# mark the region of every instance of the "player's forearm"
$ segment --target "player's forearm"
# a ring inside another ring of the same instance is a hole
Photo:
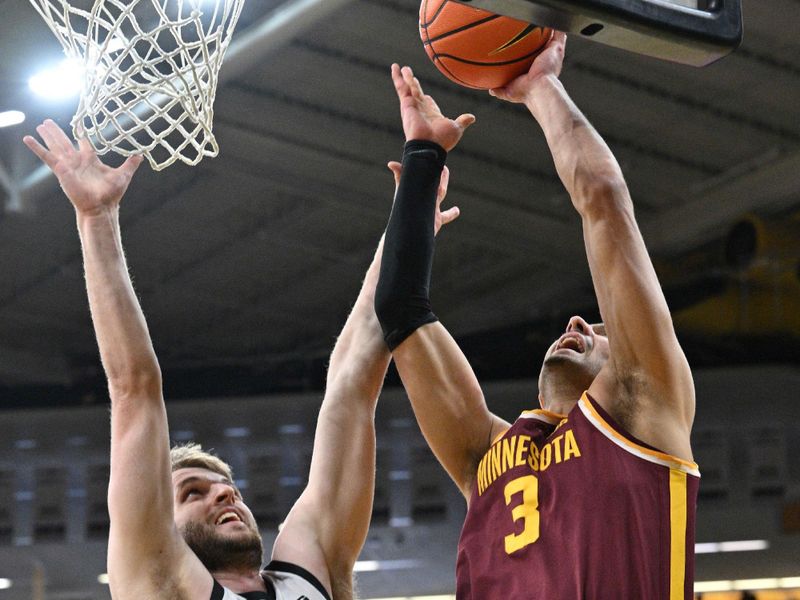
[[[447,154],[443,147],[427,140],[411,140],[406,143],[403,156],[403,168],[385,235],[385,243],[379,280],[375,296],[375,310],[384,334],[384,339],[392,352],[420,327],[438,320],[430,308],[429,291],[435,244],[435,231],[438,189]]]
[[[373,308],[383,246],[382,241],[367,272],[359,295],[333,350],[329,367],[325,394],[318,420],[308,486],[293,512],[296,521],[302,522],[309,517],[332,578],[349,575],[366,537],[371,513],[375,467],[375,438],[374,423],[375,407],[391,356],[383,340],[382,332]]]
[[[590,207],[590,201],[598,197],[597,192],[624,186],[624,180],[617,161],[605,142],[570,98],[559,79],[554,76],[544,76],[534,82],[525,104],[542,128],[552,154],[557,171],[577,210],[584,216]]]
[[[110,209],[96,215],[88,216],[79,214],[77,218],[82,247],[88,295],[92,318],[103,365],[108,379],[112,395],[160,391],[160,372],[145,320],[131,283],[122,247],[118,217],[118,209]]]
[[[374,310],[375,292],[380,271],[381,258],[383,250],[382,238],[372,262],[367,271],[358,297],[333,350],[330,361],[327,379],[327,389],[337,386],[342,387],[346,386],[361,391],[356,397],[364,398],[374,403],[381,387],[391,356],[382,336],[382,331]]]

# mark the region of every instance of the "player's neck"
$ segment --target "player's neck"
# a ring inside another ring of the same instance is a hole
[[[577,403],[585,390],[585,385],[580,385],[567,381],[563,381],[556,383],[554,382],[541,391],[543,400],[542,405],[546,410],[561,415],[567,415]]]
[[[226,569],[218,571],[212,572],[212,576],[224,587],[235,593],[240,593],[256,591],[266,591],[266,585],[261,575],[260,570],[252,570],[242,571]]]
[[[581,396],[574,396],[569,400],[564,399],[564,400],[552,402],[546,404],[546,410],[555,414],[565,416],[573,409],[580,397]]]

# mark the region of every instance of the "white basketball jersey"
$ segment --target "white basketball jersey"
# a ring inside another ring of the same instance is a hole
[[[279,561],[271,561],[261,573],[267,586],[267,592],[237,594],[219,585],[216,581],[212,593],[211,600],[283,600],[331,600],[326,590],[316,577],[301,567],[293,564]],[[222,595],[218,595],[221,589]]]

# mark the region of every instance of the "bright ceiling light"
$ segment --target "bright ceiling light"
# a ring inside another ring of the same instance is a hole
[[[740,541],[728,541],[722,542],[700,543],[695,544],[695,553],[699,554],[725,552],[750,551],[759,551],[769,549],[769,542],[766,540],[742,540]]]
[[[109,585],[109,577],[107,573],[103,573],[99,575],[98,575],[97,579],[98,583],[105,585]]]
[[[421,565],[421,561],[414,559],[401,559],[397,560],[364,560],[355,562],[354,572],[365,572],[391,570],[404,570],[417,568]]]
[[[721,580],[717,581],[702,581],[694,583],[694,590],[696,593],[713,592],[729,591],[733,590],[733,582],[728,580]]]
[[[12,580],[10,579],[4,578],[0,578],[0,589],[9,589],[12,585]]]
[[[751,590],[772,589],[780,587],[779,582],[777,578],[763,578],[759,579],[752,579],[736,580],[732,583],[735,590]]]
[[[82,61],[73,58],[64,60],[57,65],[41,71],[29,79],[29,87],[36,94],[47,99],[62,100],[75,97],[80,93],[83,82],[84,70]]]
[[[741,541],[734,541],[720,542],[720,552],[752,551],[757,551],[769,549],[769,543],[765,540],[743,540]]]
[[[7,127],[19,124],[25,121],[25,115],[22,111],[11,110],[10,111],[0,112],[0,128]]]
[[[800,577],[785,577],[783,578],[769,578],[713,581],[699,581],[694,583],[694,591],[697,593],[745,590],[792,589],[800,587]]]

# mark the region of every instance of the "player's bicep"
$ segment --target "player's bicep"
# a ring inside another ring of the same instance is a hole
[[[162,532],[172,527],[173,505],[168,430],[165,410],[162,403],[154,399],[139,398],[114,402],[112,409],[110,477],[108,499],[110,516],[116,527],[135,537],[147,538],[147,529]]]
[[[371,516],[374,491],[376,460],[374,412],[374,399],[339,398],[339,394],[356,395],[363,393],[363,387],[342,388],[329,388],[319,414],[308,484],[298,505],[312,512],[318,528],[317,535],[326,557],[338,556],[345,562],[354,563],[366,538]]]
[[[114,527],[113,522],[109,534],[107,565],[111,595],[116,600],[121,600],[157,597],[210,599],[213,583],[212,576],[175,529],[175,535],[159,537],[153,534],[153,541],[145,544],[139,539],[132,540]]]
[[[478,461],[489,446],[493,434],[509,425],[488,411],[481,388],[473,371],[462,351],[441,323],[435,322],[418,329],[393,352],[395,362],[423,434],[434,453],[461,490],[468,496]]]
[[[320,526],[324,521],[319,518],[325,508],[309,498],[305,491],[292,508],[289,514],[280,527],[279,533],[273,546],[271,559],[294,564],[311,573],[325,588],[331,594],[333,577],[352,577],[352,564],[339,564],[341,556],[326,553],[320,538],[321,531]]]
[[[654,395],[678,409],[680,413],[693,411],[693,391],[688,364],[676,336],[668,306],[643,239],[636,223],[627,188],[605,192],[614,196],[584,215],[584,233],[588,257],[601,314],[608,334],[612,367],[620,378],[639,377],[654,391]]]

